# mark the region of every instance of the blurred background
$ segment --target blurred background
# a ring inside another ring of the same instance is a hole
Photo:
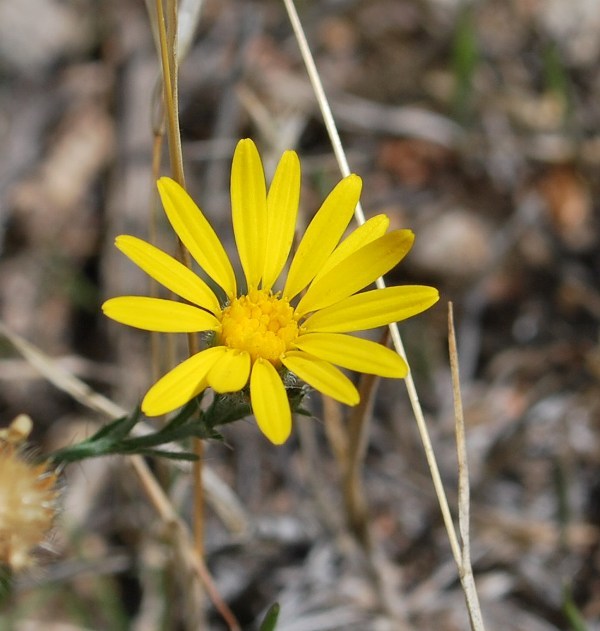
[[[451,503],[455,507],[457,471],[451,384],[447,356],[447,302],[454,302],[470,461],[473,562],[487,628],[536,631],[598,629],[600,624],[600,263],[598,202],[600,155],[600,4],[591,0],[324,0],[300,2],[298,7],[354,172],[364,179],[362,202],[367,216],[387,212],[394,227],[409,227],[417,233],[414,249],[388,279],[390,284],[433,284],[441,290],[438,306],[400,327]],[[148,336],[104,320],[98,307],[107,296],[147,292],[147,279],[112,246],[121,232],[151,238],[171,251],[175,244],[157,205],[151,159],[160,113],[157,96],[159,68],[146,7],[140,0],[0,0],[0,321],[118,404],[132,410],[154,378]],[[420,629],[442,631],[469,628],[463,598],[403,382],[384,380],[378,388],[364,472],[373,547],[370,564],[348,539],[337,468],[321,420],[301,418],[290,441],[280,449],[267,443],[250,420],[226,429],[224,443],[208,445],[206,463],[234,492],[240,512],[232,523],[208,507],[207,560],[221,592],[245,629],[254,629],[271,602],[282,604],[281,631]],[[301,221],[307,223],[340,175],[282,3],[274,1],[204,0],[192,44],[180,71],[181,129],[188,190],[232,248],[228,183],[231,155],[239,137],[256,140],[269,172],[284,149],[296,148],[303,167]],[[118,458],[85,462],[65,470],[62,512],[37,568],[20,579],[14,601],[0,613],[1,629],[36,630],[191,629],[195,602],[175,555],[128,467]],[[40,453],[74,442],[106,421],[51,385],[0,336],[0,426],[25,412],[35,420],[34,444]],[[189,519],[191,499],[188,473],[156,466],[179,512]],[[309,403],[318,419],[327,414],[316,394]],[[208,629],[227,628],[209,607]]]

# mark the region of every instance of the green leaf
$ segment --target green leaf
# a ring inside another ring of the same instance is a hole
[[[50,454],[49,458],[56,464],[66,464],[92,457],[97,457],[106,455],[112,453],[112,448],[115,442],[106,438],[95,441],[85,440],[78,444],[63,448]]]
[[[582,614],[576,604],[573,598],[570,586],[566,585],[563,588],[563,602],[562,606],[563,612],[569,623],[573,631],[587,631],[587,626]]]
[[[163,427],[163,431],[168,431],[179,427],[187,422],[192,416],[201,411],[199,406],[202,396],[202,394],[188,402],[174,417],[169,420],[167,424]]]
[[[12,572],[10,568],[4,564],[0,564],[0,608],[3,603],[9,599],[13,591]]]
[[[453,65],[455,84],[454,106],[457,116],[464,120],[471,114],[472,107],[474,75],[480,62],[480,53],[476,30],[474,11],[473,6],[465,4],[458,15],[453,45]]]
[[[207,426],[212,430],[215,426],[227,424],[242,419],[252,414],[247,392],[242,391],[229,394],[216,394],[212,403],[204,414],[204,419]]]
[[[278,603],[274,603],[269,609],[266,614],[260,626],[259,631],[274,631],[276,627],[277,622],[280,611],[280,607]]]
[[[138,422],[141,412],[139,406],[131,415],[119,418],[105,425],[92,436],[88,438],[85,442],[97,441],[102,438],[110,438],[114,440],[122,438],[127,435],[134,425]]]
[[[139,406],[131,415],[117,419],[105,425],[101,428],[92,436],[77,444],[66,447],[56,451],[49,455],[51,459],[55,464],[73,462],[92,457],[97,457],[116,453],[120,453],[118,446],[140,419],[141,412]]]
[[[170,460],[193,461],[198,460],[198,456],[190,452],[177,452],[165,450],[153,449],[143,449],[136,452],[136,453],[142,455],[170,459]]]

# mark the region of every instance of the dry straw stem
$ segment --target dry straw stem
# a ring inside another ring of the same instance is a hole
[[[163,124],[153,125],[152,171],[151,176],[151,197],[149,219],[149,235],[151,243],[156,244],[158,240],[157,216],[159,210],[158,195],[155,183],[160,178],[160,171],[161,157],[164,135]],[[150,332],[152,377],[154,381],[158,380],[161,373],[161,341],[162,337],[159,332]],[[152,297],[159,298],[159,284],[152,277],[149,282],[149,292]],[[166,349],[172,349],[174,344],[169,344]]]
[[[165,121],[162,91],[162,82],[157,81],[152,96],[151,124],[153,137],[151,171],[149,185],[150,194],[149,199],[149,213],[148,232],[150,242],[156,245],[158,241],[158,219],[160,211],[160,204],[156,183],[161,174],[161,162],[165,131]],[[157,381],[161,373],[161,345],[162,337],[160,333],[150,332],[152,378]],[[156,25],[155,6],[151,0],[146,0],[147,9],[151,17],[151,23],[158,49],[158,38]],[[154,279],[149,278],[149,292],[152,297],[159,298],[159,285]],[[167,341],[169,351],[173,348],[173,344]]]
[[[176,0],[167,0],[168,27],[165,18],[163,7],[163,0],[156,0],[156,15],[159,45],[162,68],[164,100],[169,151],[173,179],[185,188],[185,183],[179,122],[178,101],[178,52],[177,48],[178,34],[178,16]],[[195,439],[194,444],[194,453],[198,457],[193,466],[194,500],[194,537],[196,553],[200,556],[204,555],[204,524],[203,465],[204,447],[201,439]],[[188,336],[188,349],[190,357],[198,351],[196,336],[191,332]],[[191,260],[189,254],[180,242],[179,246],[180,258],[187,267],[191,269]]]
[[[169,17],[169,24],[167,28],[162,0],[156,0],[156,14],[163,83],[163,92],[169,142],[169,153],[173,177],[183,188],[185,185],[178,112],[177,65],[177,12],[175,0],[167,0],[167,13]]]
[[[197,578],[202,582],[210,599],[225,621],[231,631],[239,631],[240,627],[235,617],[221,597],[202,557],[196,554],[191,535],[184,522],[182,522],[168,497],[153,475],[142,457],[135,455],[126,458],[141,482],[142,488],[164,524],[166,531],[172,534],[173,545],[184,567],[189,567]],[[95,392],[88,386],[73,375],[59,366],[48,356],[18,335],[11,331],[0,320],[0,335],[4,336],[23,356],[36,369],[51,383],[88,408],[106,415],[112,419],[126,415],[126,411],[111,400]],[[247,522],[240,504],[213,472],[205,476],[202,481],[209,487],[211,497],[213,492],[220,496],[214,507],[217,512],[226,521],[231,518],[230,524],[238,532],[247,530]]]
[[[472,569],[470,553],[470,533],[469,529],[470,513],[470,494],[468,465],[466,447],[464,417],[460,385],[459,367],[453,313],[453,304],[448,302],[448,330],[449,352],[453,391],[455,422],[455,430],[459,473],[458,486],[458,507],[459,525],[462,547],[461,563],[459,567],[460,578],[466,600],[470,618],[471,626],[474,631],[484,631],[484,625],[482,617]]]
[[[368,508],[361,476],[362,469],[367,448],[370,424],[375,397],[380,379],[373,375],[363,374],[360,381],[360,404],[351,410],[349,422],[347,447],[343,473],[344,477],[344,499],[350,527],[371,561],[370,553],[372,552],[368,526]],[[386,346],[390,340],[386,330],[379,342]]]
[[[374,375],[364,374],[361,378],[359,387],[360,397],[360,404],[351,410],[348,432],[349,436],[348,453],[343,481],[343,491],[345,508],[349,527],[365,556],[370,577],[375,587],[382,610],[393,619],[397,625],[403,620],[398,616],[402,615],[396,604],[397,599],[385,575],[386,561],[373,546],[370,532],[368,506],[362,478],[362,472],[367,446],[373,406],[380,378]]]
[[[327,419],[327,423],[323,423],[323,428],[326,434],[328,442],[333,454],[339,472],[342,476],[347,467],[348,451],[348,438],[346,429],[343,420],[342,405],[335,400],[329,397],[323,397],[323,416]]]
[[[171,541],[184,570],[190,569],[202,582],[211,601],[226,623],[231,631],[241,631],[241,628],[235,616],[221,596],[204,561],[203,557],[197,554],[190,534],[185,524],[178,516],[168,498],[148,468],[144,460],[139,456],[131,456],[129,459],[141,482],[146,494],[163,522],[167,531],[171,536]]]
[[[373,405],[379,381],[379,377],[364,374],[361,378],[359,391],[360,395],[360,404],[351,410],[348,431],[349,438],[348,455],[344,477],[344,498],[350,529],[368,555],[371,551],[371,542],[368,524],[368,509],[363,487],[361,474],[368,442],[368,438]]]
[[[347,177],[351,172],[325,92],[293,0],[283,0],[307,70],[313,89],[315,93],[334,152],[342,175]],[[410,373],[405,380],[406,386],[435,490],[455,562],[461,577],[463,564],[462,553],[458,538],[441,478],[435,455],[414,382]],[[389,325],[394,348],[407,361],[406,354],[396,322]],[[360,202],[356,207],[355,218],[360,225],[366,221]],[[385,288],[385,283],[382,277],[376,280],[377,288]],[[467,600],[469,606],[478,604],[469,596]],[[472,618],[481,620],[481,615],[475,616],[471,613]]]
[[[4,336],[27,361],[34,368],[50,383],[87,408],[107,417],[112,420],[126,416],[129,412],[106,397],[96,392],[85,383],[59,365],[39,349],[11,330],[0,320],[0,335]],[[203,481],[207,497],[216,513],[229,530],[239,536],[245,536],[251,529],[249,519],[241,503],[229,486],[224,483],[210,467],[205,466]],[[144,435],[155,431],[146,422],[139,422],[131,432],[135,435]],[[169,449],[170,445],[164,445],[163,449]],[[183,463],[179,466],[188,466]]]
[[[177,33],[176,50],[178,59],[183,59],[190,50],[198,23],[203,5],[203,0],[179,0],[177,8]],[[155,0],[145,0],[147,9],[150,19],[151,27],[157,51],[160,53],[159,28],[158,30],[157,9]]]

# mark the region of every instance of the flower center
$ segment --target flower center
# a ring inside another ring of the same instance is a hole
[[[248,294],[235,299],[230,305],[223,310],[221,321],[221,343],[229,347],[247,351],[250,355],[253,361],[260,357],[278,365],[281,355],[288,350],[298,334],[297,318],[287,299],[277,298],[269,290],[251,290]]]

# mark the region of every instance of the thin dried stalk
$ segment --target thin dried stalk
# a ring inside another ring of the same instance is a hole
[[[397,595],[393,593],[385,572],[386,560],[379,555],[377,549],[373,547],[369,525],[369,509],[362,477],[363,466],[367,447],[374,402],[380,378],[373,375],[366,374],[361,377],[359,388],[360,404],[352,409],[349,420],[348,437],[347,467],[344,472],[343,485],[343,493],[347,520],[351,532],[364,554],[368,570],[378,595],[381,608],[398,625],[403,623],[403,614],[396,605]]]
[[[368,526],[368,508],[364,493],[361,475],[368,443],[370,424],[375,396],[380,379],[375,376],[366,374],[361,377],[359,389],[360,397],[360,404],[351,410],[348,431],[348,442],[346,466],[344,473],[344,497],[350,528],[365,550],[369,552],[371,548]],[[386,346],[389,341],[389,337],[386,331],[380,342]]]
[[[171,168],[174,179],[184,188],[185,182],[179,124],[177,78],[178,74],[177,47],[177,0],[167,0],[169,23],[168,30],[166,26],[162,0],[156,0],[156,10],[157,16],[163,81],[165,112],[167,123],[167,131]],[[193,466],[194,504],[194,537],[197,554],[201,557],[204,553],[204,506],[202,472],[202,463],[204,452],[204,446],[201,439],[196,439],[194,443],[194,453],[198,458]],[[191,356],[198,351],[196,336],[188,333],[188,349]],[[186,266],[191,268],[191,260],[189,254],[180,242],[179,246],[180,257]]]
[[[197,554],[190,534],[185,524],[177,515],[167,496],[141,456],[128,456],[128,460],[139,478],[142,488],[164,524],[168,532],[172,532],[172,543],[180,560],[190,567],[196,576],[202,583],[209,597],[231,631],[241,631],[241,628],[235,616],[222,598],[202,557]]]
[[[177,55],[180,60],[185,58],[192,46],[194,35],[198,25],[203,5],[203,0],[180,0],[177,9]],[[160,47],[158,21],[155,0],[145,0],[157,51],[160,53]]]
[[[366,451],[373,405],[379,379],[373,375],[362,375],[360,383],[360,404],[351,410],[348,432],[349,440],[347,467],[344,477],[344,498],[348,521],[351,531],[367,554],[371,552],[371,542],[368,524],[368,512],[361,475]]]
[[[320,108],[341,173],[345,177],[351,173],[338,131],[311,52],[294,4],[292,0],[283,0],[302,54],[304,62]],[[413,411],[440,506],[453,554],[458,566],[460,563],[461,554],[457,536],[431,442],[414,382],[410,373],[405,380],[406,386]],[[389,327],[395,349],[407,362],[405,350],[396,323],[391,323]],[[355,209],[355,217],[358,224],[362,225],[365,221],[365,216],[360,202]],[[376,284],[378,288],[385,288],[385,282],[382,278],[378,278]]]
[[[462,573],[462,553],[446,494],[444,489],[436,459],[414,381],[410,373],[405,379],[405,383],[428,465],[454,559],[459,572]],[[308,75],[315,93],[334,152],[342,175],[346,176],[351,173],[330,106],[325,92],[293,0],[283,0],[307,70]],[[392,322],[389,327],[395,349],[407,361],[406,355],[397,324]],[[360,202],[355,209],[355,217],[360,225],[366,221]],[[385,283],[382,277],[376,280],[377,288],[385,288]]]
[[[448,308],[448,330],[449,352],[454,401],[455,427],[459,474],[458,485],[458,506],[459,528],[462,546],[462,551],[460,571],[460,578],[464,593],[470,618],[471,626],[474,631],[484,631],[484,625],[472,569],[470,553],[470,493],[468,464],[466,448],[464,417],[460,385],[459,367],[453,314],[453,305],[449,301]]]
[[[210,574],[202,558],[195,553],[190,534],[185,524],[179,518],[173,506],[142,457],[135,455],[126,458],[133,468],[147,497],[167,527],[176,529],[178,535],[174,541],[182,559],[191,566],[195,574],[204,586],[215,607],[227,623],[231,631],[239,631],[240,627],[231,611],[221,598]],[[0,321],[0,333],[37,369],[53,384],[70,395],[83,404],[114,419],[125,415],[125,411],[109,399],[97,393],[70,373],[53,363],[51,359],[31,344],[10,330]]]
[[[32,367],[36,370],[50,383],[85,407],[113,420],[128,415],[126,410],[103,395],[96,392],[85,383],[29,342],[9,329],[0,320],[0,335],[7,339]],[[205,466],[203,479],[204,489],[213,509],[228,529],[238,536],[244,536],[252,530],[249,519],[241,503],[229,486],[222,481],[213,470]],[[135,435],[142,435],[153,432],[154,429],[141,420],[131,432]],[[169,449],[170,445],[165,445],[164,449]],[[180,466],[187,466],[181,462]]]
[[[215,607],[219,612],[231,631],[241,631],[241,628],[235,616],[222,598],[202,557],[196,554],[195,547],[189,532],[184,522],[180,519],[162,488],[152,474],[141,456],[130,456],[128,459],[137,475],[148,498],[168,530],[172,535],[172,541],[177,553],[178,557],[188,565],[203,584],[210,599]]]
[[[161,168],[161,159],[164,136],[164,110],[158,90],[153,93],[153,118],[152,131],[153,135],[152,158],[152,169],[150,186],[151,194],[150,198],[149,231],[150,242],[156,245],[158,241],[157,213],[158,209],[158,194],[155,184],[160,176]],[[161,352],[161,334],[157,332],[150,332],[152,377],[155,382],[160,376],[162,371]],[[149,278],[150,292],[151,297],[159,297],[159,284],[154,279]]]
[[[185,187],[185,181],[182,156],[177,97],[177,73],[176,40],[177,36],[176,23],[169,27],[171,37],[168,37],[162,0],[156,0],[156,7],[158,26],[163,83],[163,89],[170,159],[173,177],[181,186]],[[168,0],[170,8],[174,0]],[[171,16],[172,11],[168,11]]]
[[[322,396],[324,418],[328,420],[323,426],[330,447],[340,473],[343,477],[344,472],[348,467],[348,439],[346,430],[343,423],[341,404],[330,397]]]

